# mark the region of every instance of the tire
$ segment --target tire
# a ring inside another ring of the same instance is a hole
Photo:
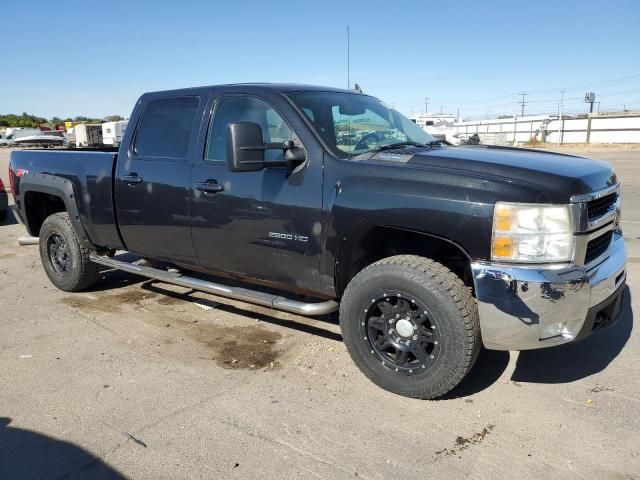
[[[41,227],[39,237],[39,248],[42,264],[47,275],[52,283],[58,288],[64,291],[71,292],[81,291],[95,284],[99,278],[98,265],[89,260],[91,251],[82,247],[70,220],[67,212],[53,214],[46,218]]]
[[[345,290],[340,307],[340,324],[344,341],[353,361],[369,379],[382,388],[400,395],[422,399],[434,399],[442,396],[459,384],[473,366],[481,349],[481,340],[477,305],[471,292],[455,274],[441,264],[427,258],[411,255],[400,255],[386,258],[366,267],[353,278]]]

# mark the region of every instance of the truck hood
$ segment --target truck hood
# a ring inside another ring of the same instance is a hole
[[[480,146],[416,148],[380,152],[368,160],[376,162],[400,162],[410,166],[442,172],[450,172],[518,184],[525,184],[536,189],[554,203],[566,203],[571,196],[589,193],[607,188],[617,183],[616,175],[611,165],[605,162],[570,155],[508,147],[484,146]]]

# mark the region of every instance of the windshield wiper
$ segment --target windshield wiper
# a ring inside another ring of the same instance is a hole
[[[449,146],[453,145],[453,144],[444,139],[440,139],[438,140],[434,140],[426,143],[427,146],[448,145]]]
[[[421,143],[409,141],[405,141],[403,142],[399,142],[380,146],[374,149],[375,152],[380,151],[393,149],[411,146],[422,147],[426,145]]]

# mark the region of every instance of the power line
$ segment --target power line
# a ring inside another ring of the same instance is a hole
[[[562,87],[565,91],[576,90],[580,88],[593,87],[607,84],[611,86],[620,84],[629,83],[640,82],[640,74],[608,80],[598,82],[594,82]],[[501,100],[499,99],[510,98],[516,95],[521,95],[520,94],[513,93],[492,97],[483,97],[483,100],[477,100],[478,96],[473,97],[476,99],[467,101],[463,99],[458,98],[455,100],[470,104],[477,103],[482,103],[484,101]],[[527,90],[528,94],[534,94],[550,92],[556,92],[561,89],[557,87],[538,89],[531,90]],[[487,109],[486,105],[479,108],[482,109]],[[574,97],[577,99],[581,99],[584,97]],[[557,99],[553,99],[552,102],[557,102]]]

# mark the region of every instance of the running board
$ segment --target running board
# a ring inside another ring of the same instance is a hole
[[[186,276],[176,272],[171,272],[117,260],[113,258],[92,253],[89,259],[95,263],[119,270],[164,282],[220,296],[276,309],[305,316],[316,316],[330,313],[338,309],[338,303],[331,300],[318,303],[306,303],[266,293],[251,290],[239,287],[232,287]]]

